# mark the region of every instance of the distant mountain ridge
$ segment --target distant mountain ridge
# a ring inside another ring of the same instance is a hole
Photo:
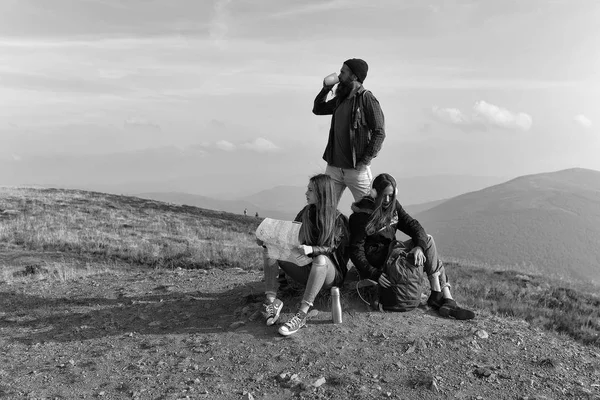
[[[401,178],[397,179],[399,190],[398,198],[402,205],[410,212],[418,212],[435,206],[447,199],[455,196],[505,181],[506,179],[498,177],[455,175],[435,175],[433,176]],[[293,217],[305,204],[305,186],[280,185],[248,196],[243,197],[239,200],[247,201],[272,211],[285,214]],[[344,193],[338,207],[342,213],[349,215],[351,204],[354,200],[348,188]]]
[[[460,260],[474,260],[484,263],[511,266],[524,266],[561,277],[600,282],[600,171],[576,168],[554,172],[523,176],[504,183],[452,198],[435,207],[415,215],[428,232],[433,235],[442,254]]]
[[[238,214],[243,214],[244,209],[247,209],[247,215],[253,217],[257,211],[260,217],[269,217],[277,219],[290,219],[286,213],[265,209],[251,202],[242,200],[222,200],[193,194],[177,192],[148,192],[144,193],[135,194],[136,197],[161,201],[169,203],[192,206],[207,209],[222,211]]]

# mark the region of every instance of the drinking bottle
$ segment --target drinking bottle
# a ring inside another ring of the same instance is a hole
[[[342,323],[342,311],[340,299],[340,292],[338,287],[331,287],[331,299],[332,319],[334,324]]]

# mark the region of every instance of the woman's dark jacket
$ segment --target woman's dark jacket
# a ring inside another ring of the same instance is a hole
[[[307,243],[301,243],[312,246],[314,252],[309,256],[314,257],[320,255],[328,255],[333,262],[335,267],[341,275],[342,279],[345,278],[347,271],[347,265],[349,258],[348,251],[349,239],[348,220],[346,216],[337,211],[335,240],[333,246],[320,246]],[[294,221],[298,222],[302,222],[302,217],[305,212],[309,212],[309,217],[313,225],[312,237],[318,237],[319,232],[316,226],[316,209],[314,205],[307,205],[299,212]]]
[[[402,207],[399,202],[396,202],[396,209],[390,224],[368,236],[366,232],[366,227],[375,207],[375,201],[371,196],[366,196],[352,205],[353,212],[349,218],[350,234],[350,258],[359,272],[362,279],[371,279],[377,281],[382,273],[382,269],[387,258],[389,246],[398,230],[412,238],[413,243],[425,250],[428,238],[424,229],[417,220],[412,218]]]

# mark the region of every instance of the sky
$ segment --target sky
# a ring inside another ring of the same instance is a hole
[[[447,174],[510,177],[577,167],[600,170],[600,16],[600,2],[593,0],[369,0],[201,0],[3,0],[0,4],[0,184],[119,185],[132,188],[141,181],[157,191],[175,189],[210,195],[217,193],[249,193],[280,185],[304,185],[308,177],[325,169],[322,154],[327,141],[330,117],[312,115],[312,103],[326,75],[339,71],[345,59],[362,57],[370,67],[364,85],[379,101],[386,118],[386,137],[382,150],[372,164],[373,173],[389,172],[400,178]]]

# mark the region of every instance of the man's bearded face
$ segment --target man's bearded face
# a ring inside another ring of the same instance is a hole
[[[339,78],[339,82],[337,86],[335,91],[335,95],[341,100],[343,100],[348,97],[353,88],[353,82],[356,78],[350,69],[346,64],[343,64],[340,71]]]
[[[342,100],[346,99],[352,90],[353,88],[352,82],[344,82],[340,81],[337,86],[335,92],[335,96],[341,100]]]

